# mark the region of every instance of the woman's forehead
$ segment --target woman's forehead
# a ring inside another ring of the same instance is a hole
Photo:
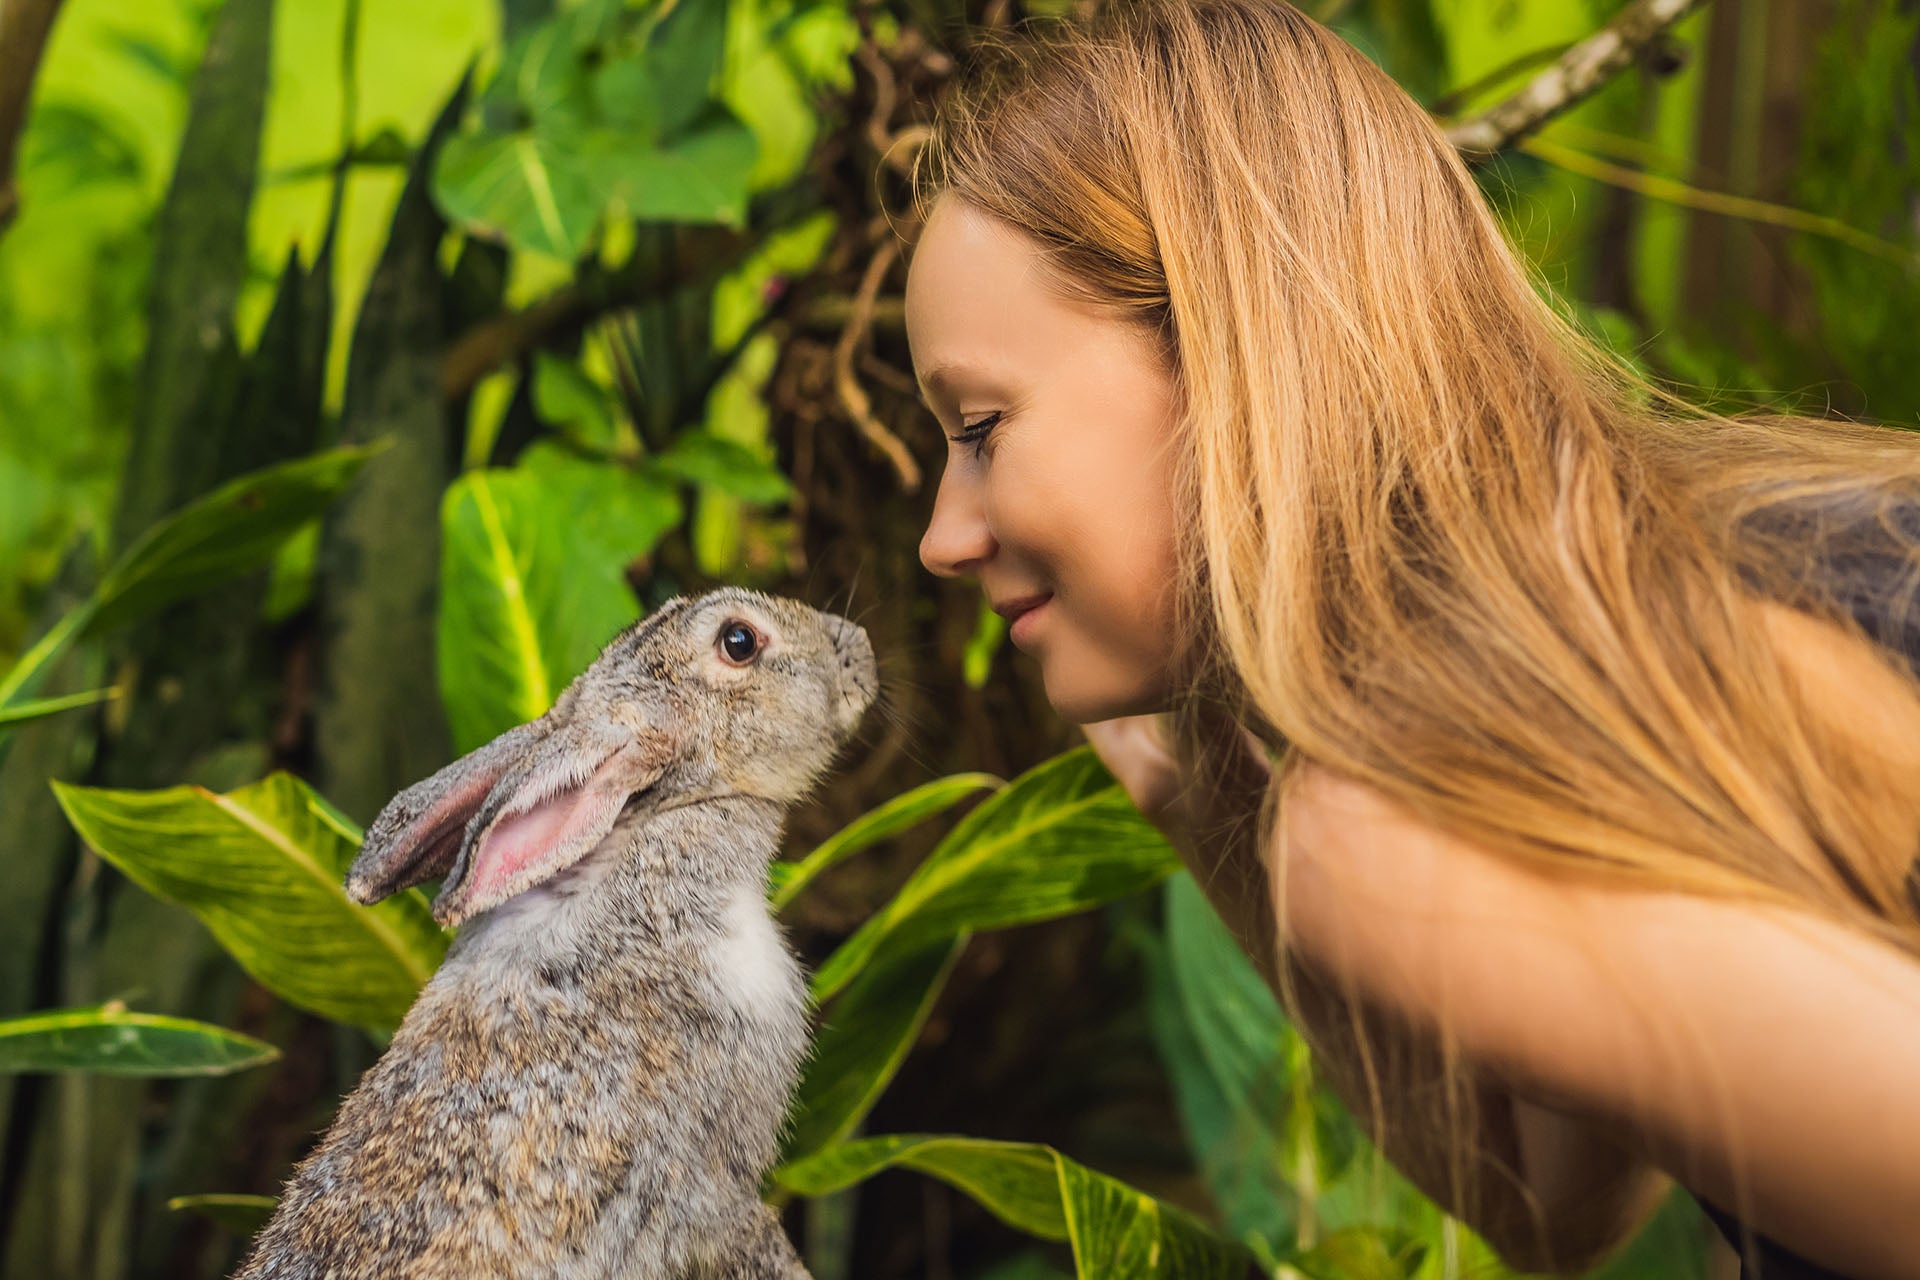
[[[1102,318],[1059,297],[1046,283],[1045,263],[1036,246],[1019,232],[984,214],[961,208],[952,213],[942,201],[926,226],[909,267],[905,318],[916,378],[924,399],[937,403],[951,400],[956,389],[1016,379],[1098,341]]]

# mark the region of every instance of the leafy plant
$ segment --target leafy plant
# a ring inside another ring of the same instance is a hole
[[[435,195],[450,217],[516,245],[572,261],[583,253],[603,220],[615,209],[630,219],[743,224],[748,180],[758,155],[753,133],[726,108],[712,101],[708,88],[721,67],[728,8],[721,0],[690,0],[638,10],[619,0],[585,0],[521,36],[508,48],[499,72],[479,103],[479,127],[450,140],[435,167]]]
[[[287,543],[315,521],[330,502],[343,491],[377,447],[341,448],[268,468],[235,479],[154,525],[121,555],[92,593],[42,636],[0,678],[0,715],[16,721],[74,706],[105,697],[104,691],[43,702],[36,712],[12,705],[32,692],[52,662],[74,641],[122,628],[168,605],[270,561]]]
[[[101,1074],[147,1076],[220,1075],[272,1062],[281,1056],[274,1046],[233,1031],[186,1019],[130,1011],[118,1001],[95,1006],[47,1011],[0,1021],[0,1073],[81,1071]]]

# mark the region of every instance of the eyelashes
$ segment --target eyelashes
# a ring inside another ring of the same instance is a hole
[[[956,442],[972,445],[974,456],[979,456],[985,437],[1002,416],[1001,412],[995,412],[987,417],[964,428],[960,433],[949,435],[949,439]]]

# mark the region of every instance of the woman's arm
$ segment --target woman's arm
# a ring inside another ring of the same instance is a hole
[[[1288,924],[1309,952],[1398,1015],[1446,1026],[1460,1050],[1525,1096],[1609,1129],[1788,1248],[1843,1273],[1878,1280],[1920,1280],[1920,1090],[1920,963],[1873,939],[1791,908],[1580,884],[1547,878],[1430,827],[1371,789],[1326,774],[1295,793],[1287,871]]]
[[[1375,1117],[1353,1011],[1325,976],[1296,955],[1288,970],[1293,989],[1288,1012],[1313,1049],[1315,1067],[1397,1169],[1434,1201],[1466,1222],[1512,1265],[1525,1271],[1572,1273],[1588,1269],[1634,1236],[1665,1197],[1672,1184],[1662,1172],[1591,1124],[1518,1098],[1489,1074],[1458,1063],[1455,1074],[1471,1094],[1477,1129],[1468,1135],[1467,1172],[1475,1211],[1468,1217],[1452,1185],[1449,1162],[1455,1153],[1441,1127],[1438,1101],[1424,1105],[1414,1124],[1414,1098],[1440,1099],[1442,1060],[1436,1039],[1365,999],[1357,1003],[1368,1051],[1395,1061],[1397,1081],[1412,1093],[1383,1096]],[[1158,824],[1276,995],[1282,996],[1275,959],[1276,923],[1263,833],[1252,820],[1268,778],[1265,762],[1250,752],[1204,795],[1188,793],[1199,818],[1163,810]]]

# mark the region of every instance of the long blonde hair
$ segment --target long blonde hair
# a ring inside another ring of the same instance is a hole
[[[1872,621],[1908,617],[1920,572],[1920,437],[1886,426],[1813,418],[1707,413],[1652,383],[1561,316],[1491,215],[1468,170],[1429,115],[1361,52],[1280,0],[1132,0],[1084,21],[1038,24],[987,42],[944,99],[914,168],[918,206],[951,194],[1034,238],[1060,294],[1136,323],[1158,339],[1184,408],[1180,609],[1192,698],[1226,698],[1279,757],[1260,827],[1266,831],[1302,758],[1369,784],[1433,823],[1546,873],[1796,905],[1920,956],[1914,848],[1894,846],[1882,808],[1895,798],[1863,785],[1854,764],[1869,749],[1805,703],[1751,612],[1756,597],[1792,605],[1884,647],[1898,639]],[[1878,579],[1837,584],[1847,567],[1878,567]],[[1888,655],[1917,698],[1920,680]]]

